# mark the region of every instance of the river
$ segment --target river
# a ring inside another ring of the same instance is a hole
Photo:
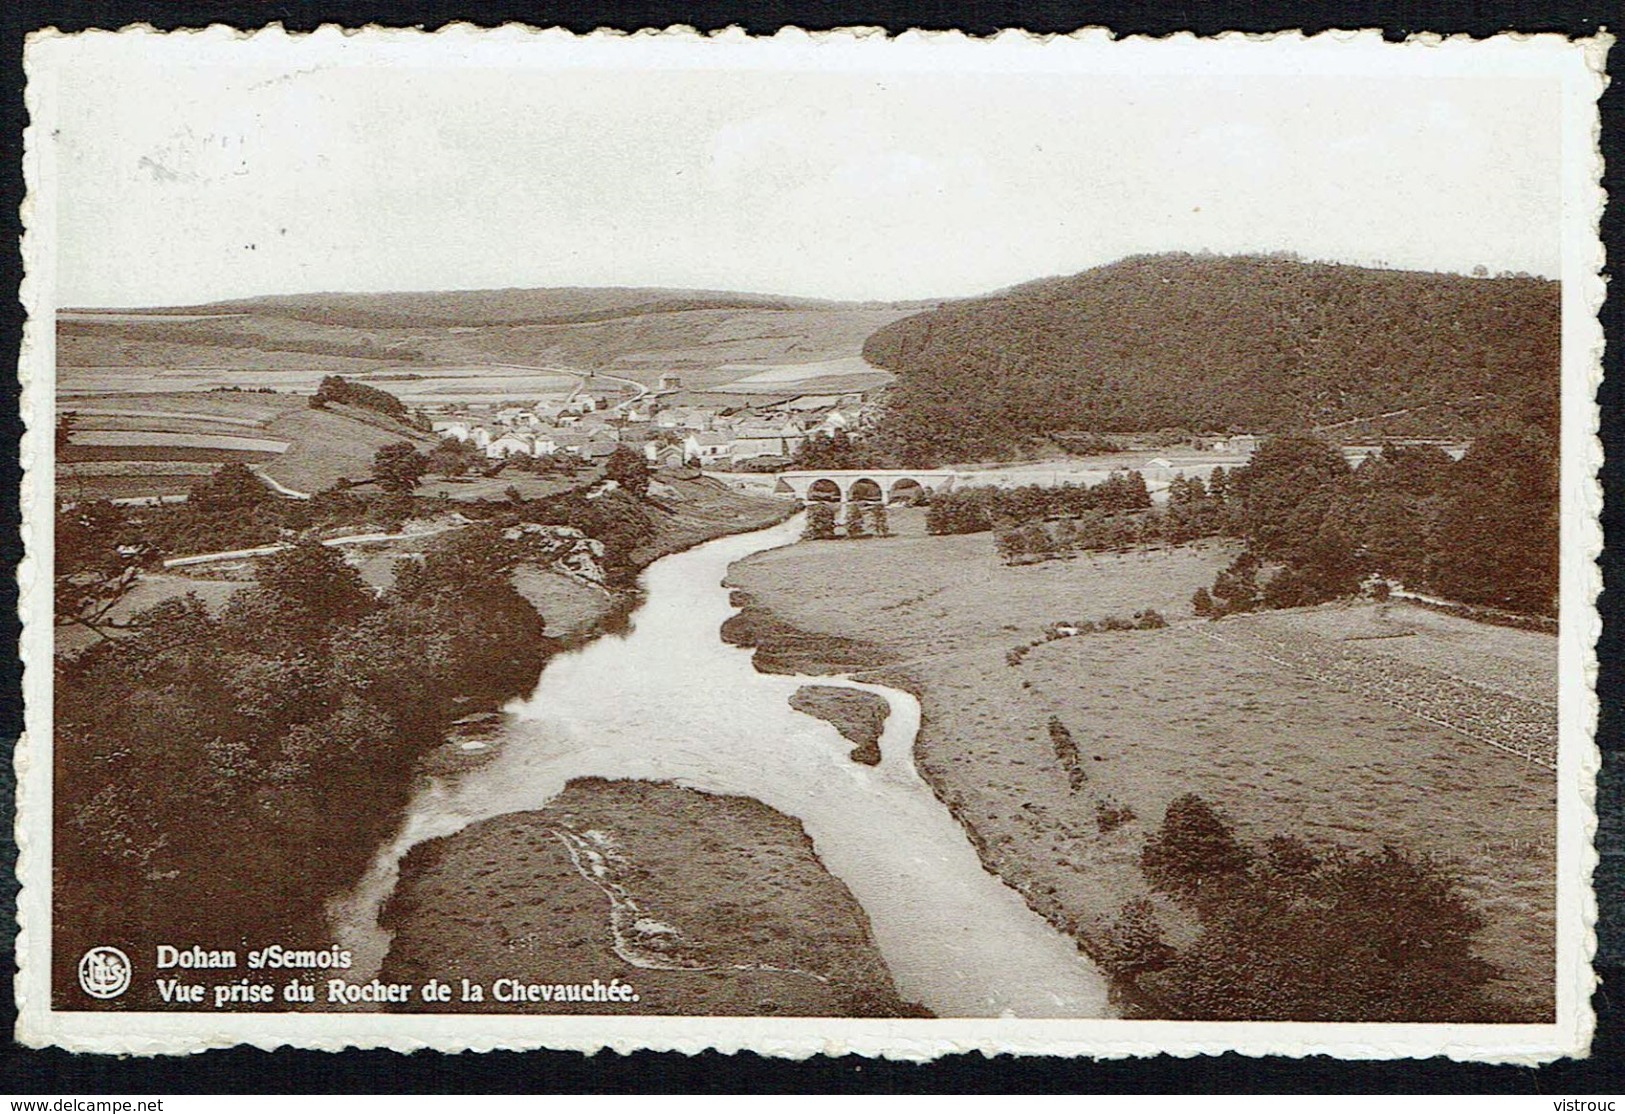
[[[510,706],[488,762],[428,785],[416,796],[399,837],[382,851],[357,891],[333,910],[344,943],[358,951],[353,977],[370,978],[386,955],[390,934],[378,926],[378,910],[396,883],[399,861],[411,846],[489,817],[541,808],[575,777],[663,779],[706,791],[749,796],[801,821],[826,868],[846,885],[869,916],[874,937],[901,995],[944,1017],[1098,1017],[1109,1015],[1105,980],[1070,939],[1028,908],[1020,896],[983,868],[967,836],[913,768],[912,749],[920,721],[919,702],[907,692],[840,678],[769,675],[754,670],[750,651],[723,643],[719,628],[735,611],[721,582],[733,561],[790,542],[800,534],[800,518],[764,530],[722,538],[654,562],[644,573],[645,600],[625,634],[606,636],[547,663],[531,696]],[[791,709],[789,695],[805,683],[842,684],[882,695],[891,705],[875,768],[850,761],[850,745],[831,725]]]

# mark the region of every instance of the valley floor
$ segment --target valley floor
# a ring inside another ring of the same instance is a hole
[[[1091,952],[1125,903],[1147,892],[1137,866],[1140,848],[1173,798],[1194,791],[1231,818],[1245,841],[1281,834],[1371,849],[1387,844],[1434,856],[1451,868],[1486,919],[1478,950],[1502,972],[1491,988],[1512,1020],[1541,1021],[1553,1010],[1555,789],[1550,770],[1488,744],[1555,740],[1556,640],[1547,635],[1481,625],[1404,605],[1352,604],[1201,621],[1191,619],[1188,600],[1233,554],[1219,542],[1009,568],[998,561],[990,534],[926,537],[916,512],[898,512],[894,538],[797,544],[737,563],[728,577],[747,607],[729,629],[734,640],[758,646],[758,668],[798,671],[872,670],[867,677],[916,691],[925,715],[915,755],[920,771],[966,827],[987,865]],[[1128,614],[1158,608],[1170,627],[1042,640],[1051,623]],[[1077,746],[1081,776],[1068,774],[1053,741],[1058,722]],[[1187,942],[1195,927],[1164,906],[1171,943]],[[1445,692],[1452,698],[1443,711],[1427,695]],[[1009,650],[1031,647],[1011,665]]]

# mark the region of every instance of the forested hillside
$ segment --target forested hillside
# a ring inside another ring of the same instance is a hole
[[[1536,422],[1555,409],[1558,385],[1559,284],[1529,277],[1483,278],[1302,262],[1288,258],[1178,255],[1139,256],[1065,278],[1047,279],[902,319],[873,333],[863,351],[869,362],[899,373],[882,432],[889,449],[917,463],[999,456],[1054,431],[1226,430],[1264,432],[1300,429],[1420,407],[1438,407],[1439,433],[1468,433],[1456,427],[1507,407]]]

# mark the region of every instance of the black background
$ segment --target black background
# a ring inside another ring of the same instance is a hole
[[[1600,740],[1606,758],[1598,802],[1600,821],[1598,1030],[1591,1058],[1534,1069],[1461,1064],[1443,1060],[1347,1063],[1328,1058],[1168,1057],[1117,1061],[955,1056],[924,1066],[847,1057],[788,1062],[753,1056],[531,1052],[474,1054],[226,1050],[185,1057],[134,1059],[26,1050],[11,1041],[15,963],[8,931],[0,948],[1,1094],[41,1097],[106,1093],[678,1092],[1231,1093],[1503,1093],[1564,1096],[1625,1093],[1625,755],[1621,755],[1621,558],[1613,551],[1604,555],[1603,635],[1599,644]],[[1485,36],[1509,29],[1591,35],[1618,6],[1607,3],[1241,3],[873,2],[536,3],[417,0],[324,2],[0,1],[0,262],[0,645],[5,646],[0,672],[0,831],[10,834],[14,817],[10,747],[22,725],[15,572],[20,553],[17,447],[22,430],[14,375],[24,315],[18,297],[23,99],[22,43],[28,31],[53,26],[68,31],[146,23],[162,29],[226,23],[250,29],[278,20],[294,32],[326,24],[436,27],[454,21],[633,30],[683,23],[706,31],[732,25],[767,35],[790,23],[811,30],[855,25],[991,33],[1007,28],[1062,33],[1102,25],[1122,35],[1378,27],[1392,40],[1423,32]],[[1601,401],[1607,544],[1614,551],[1625,525],[1620,406],[1625,399],[1621,291],[1616,288],[1602,312],[1609,347]],[[1615,199],[1625,190],[1621,128],[1625,90],[1618,81],[1602,98],[1606,186]],[[1604,215],[1603,238],[1611,259],[1625,254],[1618,201]],[[0,841],[0,886],[14,888],[15,844]],[[12,907],[11,894],[0,894],[0,910]]]

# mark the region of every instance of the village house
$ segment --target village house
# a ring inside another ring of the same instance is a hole
[[[580,431],[596,434],[600,434],[612,428],[612,419],[607,413],[601,412],[582,414],[573,427]]]
[[[440,436],[454,438],[460,441],[468,441],[470,434],[469,422],[462,419],[442,419],[431,422],[431,431]]]
[[[576,456],[581,456],[584,449],[591,440],[589,435],[571,430],[559,430],[549,434],[549,439],[553,445],[552,452],[566,452]]]
[[[516,432],[507,432],[492,439],[485,447],[487,457],[491,459],[501,459],[517,455],[536,455],[534,440],[527,435]]]
[[[662,409],[654,416],[654,423],[658,428],[676,430],[686,429],[700,431],[712,429],[717,412],[708,409],[686,406],[678,406]]]
[[[644,444],[644,456],[654,468],[675,468],[683,466],[687,460],[682,446],[651,441]]]
[[[683,443],[684,459],[696,459],[704,466],[718,464],[731,459],[734,445],[733,436],[729,433],[710,431],[702,431],[688,434]]]
[[[781,423],[750,423],[742,424],[734,430],[734,444],[730,458],[736,461],[765,456],[791,457],[807,439],[803,430],[793,422],[786,421]]]
[[[793,413],[823,413],[836,408],[840,405],[841,400],[840,396],[830,395],[803,395],[791,399],[782,404],[783,408]]]
[[[832,434],[837,431],[843,431],[850,432],[856,429],[859,423],[859,411],[852,407],[837,407],[827,412],[823,417],[817,428],[820,433]]]

